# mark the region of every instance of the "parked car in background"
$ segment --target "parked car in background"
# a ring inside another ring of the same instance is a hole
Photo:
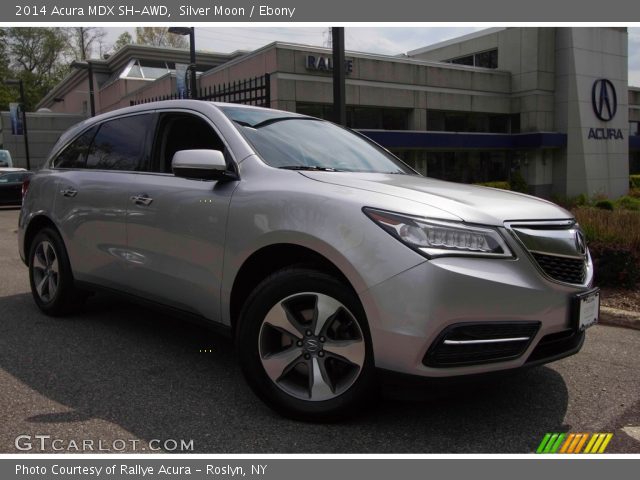
[[[0,169],[0,205],[20,205],[22,202],[23,183],[29,179],[33,174],[33,172],[23,170],[19,170],[4,172]]]
[[[0,168],[7,167],[11,168],[13,165],[12,158],[10,153],[8,150],[0,149]]]
[[[377,369],[425,377],[461,376],[537,365],[574,354],[582,347],[586,329],[598,320],[599,292],[592,287],[593,265],[582,233],[571,213],[541,198],[489,188],[424,178],[393,155],[360,134],[316,118],[271,109],[187,100],[147,103],[104,114],[85,121],[63,134],[43,168],[32,177],[20,214],[18,234],[20,255],[28,267],[34,301],[44,313],[61,316],[80,304],[87,290],[106,289],[163,305],[220,328],[236,339],[242,369],[255,394],[284,415],[318,420],[343,415],[367,396]]]

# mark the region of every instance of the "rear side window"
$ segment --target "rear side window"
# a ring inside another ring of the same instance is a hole
[[[97,127],[93,127],[84,133],[64,149],[58,156],[54,162],[53,166],[56,168],[84,168],[86,163],[87,154],[94,136],[97,130]]]
[[[86,167],[92,169],[130,171],[137,171],[144,170],[147,166],[146,143],[147,135],[152,118],[151,114],[144,114],[115,119],[103,123],[94,138],[87,157]]]

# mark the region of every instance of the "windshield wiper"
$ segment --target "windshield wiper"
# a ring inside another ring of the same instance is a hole
[[[294,165],[290,165],[288,166],[282,166],[277,168],[284,169],[292,170],[311,171],[321,171],[336,172],[345,171],[337,169],[328,167],[316,166]]]

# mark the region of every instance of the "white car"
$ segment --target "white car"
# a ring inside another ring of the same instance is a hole
[[[1,150],[0,148],[0,169],[3,168],[9,167],[9,168],[13,167],[13,164],[11,155],[9,151],[7,150]]]

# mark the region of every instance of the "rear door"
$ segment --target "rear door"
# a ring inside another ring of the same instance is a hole
[[[160,111],[158,117],[150,168],[137,176],[128,193],[127,216],[128,247],[132,260],[128,265],[127,281],[131,291],[150,299],[215,320],[219,318],[220,290],[225,232],[230,198],[238,182],[219,182],[180,178],[173,175],[170,162],[176,150],[211,149],[224,151],[230,165],[234,162],[226,144],[208,118],[192,111]]]
[[[127,249],[126,220],[127,195],[138,173],[146,168],[149,158],[147,139],[154,117],[152,113],[125,116],[108,120],[86,132],[64,151],[54,164],[55,171],[58,178],[55,205],[55,216],[60,226],[68,251],[73,271],[76,279],[118,289],[123,288],[123,279],[126,274],[126,265],[130,260]]]

